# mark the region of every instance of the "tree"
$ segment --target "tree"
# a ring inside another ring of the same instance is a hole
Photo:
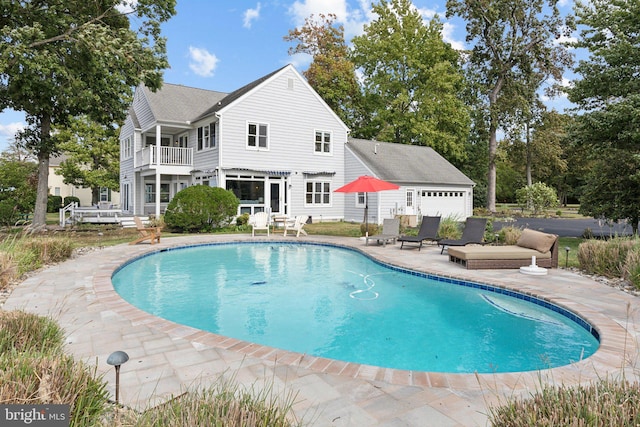
[[[357,130],[361,137],[400,143],[430,146],[455,164],[465,159],[464,144],[468,136],[470,123],[469,110],[461,98],[465,83],[458,52],[442,39],[442,25],[436,17],[426,24],[410,0],[383,0],[372,6],[377,18],[364,28],[364,35],[353,37],[352,61],[362,73],[365,117],[365,126]]]
[[[304,53],[312,56],[313,60],[309,67],[303,74],[309,83],[348,127],[353,128],[357,127],[361,92],[355,73],[355,67],[348,57],[348,49],[344,37],[344,28],[340,25],[335,25],[336,14],[325,15],[321,13],[316,21],[313,15],[305,19],[305,24],[301,27],[290,31],[283,39],[290,42],[297,41],[297,45],[289,49],[289,55]]]
[[[0,225],[10,226],[14,225],[21,215],[31,213],[36,196],[37,178],[37,163],[29,161],[11,159],[5,155],[0,158]]]
[[[52,125],[67,126],[70,117],[86,114],[92,120],[105,125],[120,123],[124,118],[134,89],[141,81],[153,91],[161,86],[163,69],[167,67],[165,39],[161,37],[160,24],[175,14],[175,0],[140,0],[130,3],[132,10],[119,10],[120,0],[70,0],[64,1],[19,1],[0,2],[0,24],[2,40],[0,44],[0,107],[25,112],[28,127],[19,135],[21,143],[34,152],[38,160],[38,189],[33,222],[35,230],[45,227],[49,157],[60,151],[51,135]],[[136,29],[130,28],[137,22],[140,26]],[[130,21],[128,15],[137,18]]]
[[[554,189],[541,182],[538,182],[519,189],[516,192],[517,203],[523,208],[528,208],[533,210],[534,217],[549,208],[553,208],[557,206],[557,194]]]
[[[564,47],[555,43],[560,37],[569,35],[573,27],[571,19],[563,20],[557,7],[557,0],[498,0],[487,2],[472,0],[447,0],[447,17],[458,16],[467,22],[467,42],[474,44],[469,56],[469,66],[478,83],[484,86],[484,99],[487,104],[489,147],[489,157],[487,183],[487,208],[495,212],[496,186],[496,175],[497,131],[505,124],[505,118],[517,111],[526,109],[532,100],[531,94],[537,92],[536,82],[542,83],[541,76],[550,76],[560,82],[564,67],[571,64],[571,57]]]
[[[60,163],[60,167],[57,173],[63,176],[65,184],[70,184],[77,187],[90,188],[92,192],[92,204],[100,202],[100,188],[107,188],[116,192],[119,188],[119,141],[117,130],[91,121],[85,116],[70,120],[68,127],[59,129],[55,128],[54,138],[57,147],[68,157]]]
[[[640,25],[640,2],[633,0],[595,0],[587,4],[577,3],[576,8],[577,23],[582,26],[581,36],[574,46],[589,49],[589,58],[578,63],[575,72],[583,78],[575,80],[573,87],[568,90],[570,100],[577,104],[582,113],[576,117],[576,125],[571,135],[578,145],[586,149],[593,163],[592,172],[587,180],[581,200],[581,212],[615,221],[628,220],[637,234],[640,217],[640,119],[640,41],[637,36]]]

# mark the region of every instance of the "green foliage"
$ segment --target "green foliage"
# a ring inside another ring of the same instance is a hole
[[[165,223],[169,228],[184,232],[209,232],[218,227],[226,226],[236,214],[240,202],[233,193],[222,188],[196,185],[184,189],[177,193],[168,206],[164,216]]]
[[[15,160],[5,157],[0,157],[0,226],[12,226],[25,214],[32,213],[36,197],[37,173],[37,163]]]
[[[480,110],[486,115],[484,121],[474,120],[475,125],[484,125],[486,134],[488,141],[487,207],[495,212],[496,186],[497,134],[499,129],[504,129],[514,123],[525,124],[531,115],[531,111],[537,99],[537,91],[549,77],[561,82],[563,69],[571,63],[571,56],[564,47],[557,42],[561,37],[570,37],[573,26],[572,22],[562,19],[555,0],[500,0],[488,2],[471,2],[463,0],[447,0],[447,18],[458,16],[466,21],[467,41],[473,45],[469,58],[469,74],[471,85],[477,88],[478,99],[485,104]]]
[[[430,146],[450,161],[458,163],[466,157],[464,144],[468,136],[470,125],[469,109],[461,97],[465,83],[459,53],[442,39],[443,26],[437,17],[425,24],[421,15],[409,0],[381,0],[371,6],[376,19],[364,27],[364,33],[353,38],[352,61],[362,73],[363,91],[363,119],[353,136],[391,142]]]
[[[631,283],[636,289],[640,290],[640,244],[636,244],[631,248],[627,254],[623,267],[623,277]]]
[[[63,176],[64,183],[83,188],[88,188],[92,190],[92,204],[98,203],[100,188],[108,188],[114,191],[119,190],[119,160],[120,150],[118,134],[117,130],[92,121],[86,116],[71,118],[68,125],[54,128],[54,138],[58,147],[65,155],[66,159],[61,162],[57,173]]]
[[[378,225],[373,223],[367,223],[366,226],[363,222],[360,226],[360,230],[361,236],[365,236],[368,232],[369,237],[370,236],[377,234],[379,229]]]
[[[63,202],[63,206],[67,206],[71,203],[76,202],[80,207],[80,200],[78,197],[74,196],[68,196],[66,197],[65,197]]]
[[[62,198],[61,196],[49,195],[47,201],[47,212],[50,213],[54,213],[59,211],[62,206]]]
[[[239,228],[248,224],[250,218],[250,214],[248,213],[242,213],[244,214],[238,216],[236,219],[236,224]]]
[[[36,155],[40,169],[34,215],[34,228],[44,227],[46,218],[48,159],[59,151],[56,140],[52,137],[52,123],[59,127],[67,125],[71,117],[87,115],[91,120],[106,126],[115,126],[123,120],[131,100],[133,88],[142,82],[153,91],[161,86],[163,69],[169,66],[166,56],[166,41],[161,35],[161,24],[175,14],[175,0],[139,0],[128,5],[132,10],[123,11],[118,0],[88,2],[84,0],[46,1],[41,2],[17,1],[0,2],[0,16],[12,18],[2,20],[0,52],[0,77],[3,89],[0,93],[0,105],[25,113],[28,126],[20,135],[19,140]]]
[[[443,239],[459,239],[462,234],[462,224],[457,217],[453,216],[448,216],[443,218],[442,218],[440,223],[439,228],[437,235]]]
[[[540,182],[528,186],[521,188],[516,191],[516,198],[518,203],[523,209],[527,208],[533,210],[533,214],[534,216],[544,212],[547,209],[557,207],[557,195],[554,189]]]
[[[14,311],[12,312],[0,311],[0,354],[12,351],[22,353],[27,352],[31,352],[47,354],[56,354],[62,350],[63,346],[64,333],[56,323],[51,319],[22,311]]]

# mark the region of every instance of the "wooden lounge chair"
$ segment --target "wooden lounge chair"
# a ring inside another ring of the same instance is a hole
[[[250,221],[252,228],[252,236],[255,236],[255,230],[266,230],[268,237],[270,233],[269,215],[265,212],[259,212],[254,214]]]
[[[301,233],[306,236],[307,232],[303,228],[306,223],[308,219],[308,215],[298,215],[293,222],[285,222],[284,232],[284,236],[287,236],[287,232],[290,231],[296,232],[296,237],[299,237]]]
[[[383,219],[383,229],[381,234],[366,237],[365,241],[365,245],[368,245],[368,241],[371,240],[375,241],[379,244],[383,244],[385,247],[387,242],[391,242],[395,244],[400,235],[399,231],[400,227],[400,219]]]
[[[476,218],[470,217],[467,218],[464,230],[460,239],[443,239],[438,242],[438,246],[442,246],[441,253],[442,254],[445,248],[451,246],[465,246],[469,244],[477,244],[484,245],[484,235],[487,222],[487,218]]]
[[[150,244],[160,243],[160,240],[162,227],[145,227],[142,221],[139,217],[134,217],[134,220],[139,236],[137,239],[128,244],[133,245],[150,239]]]
[[[410,236],[404,235],[399,237],[398,239],[401,243],[400,249],[402,249],[405,243],[410,243],[417,244],[419,250],[420,250],[425,240],[438,242],[439,238],[437,236],[441,217],[423,216],[421,222],[419,231],[417,236]]]

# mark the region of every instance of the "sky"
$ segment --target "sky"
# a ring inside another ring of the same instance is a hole
[[[170,67],[164,74],[165,82],[224,92],[231,92],[291,62],[301,72],[307,68],[311,58],[305,55],[289,56],[288,50],[293,44],[283,40],[289,31],[303,25],[305,18],[313,15],[334,13],[345,30],[345,38],[349,43],[353,36],[362,34],[363,26],[375,18],[371,11],[371,0],[177,0],[176,15],[162,27],[163,34],[167,39],[167,51]],[[458,19],[446,20],[446,0],[413,0],[414,5],[427,22],[437,15],[443,23],[443,39],[459,49],[465,48],[465,23]],[[17,131],[26,125],[24,113],[6,110],[0,114],[0,152],[5,150]],[[562,97],[546,101],[549,107],[562,111],[570,104]],[[561,11],[568,13],[572,11],[573,0],[563,0],[560,4]]]

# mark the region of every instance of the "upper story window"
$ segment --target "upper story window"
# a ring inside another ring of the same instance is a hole
[[[127,158],[131,158],[133,155],[133,149],[132,138],[133,137],[129,136],[122,141],[122,158],[126,159]]]
[[[315,153],[321,153],[326,154],[331,153],[331,133],[324,131],[315,131],[315,144],[314,149]]]
[[[211,123],[197,128],[197,150],[202,150],[208,148],[212,148],[216,146],[216,123]]]
[[[247,148],[256,149],[262,149],[260,148],[268,149],[268,124],[252,123],[248,123],[247,134]]]

